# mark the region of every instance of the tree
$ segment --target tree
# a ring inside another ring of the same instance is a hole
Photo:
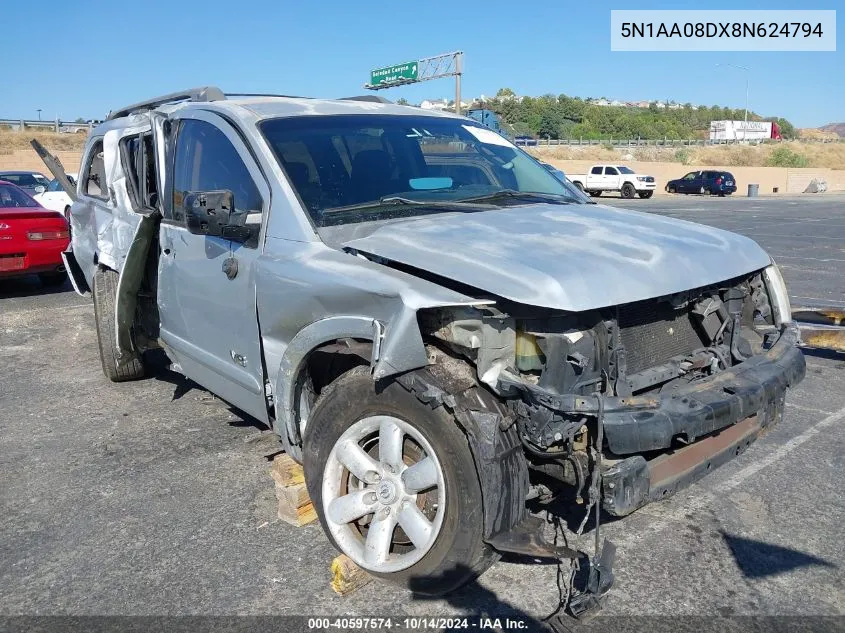
[[[497,92],[495,97],[512,97],[516,96],[513,90],[509,88],[505,87],[506,88],[500,88]]]
[[[718,106],[693,108],[689,102],[681,109],[658,108],[655,102],[651,102],[648,109],[634,108],[622,106],[596,106],[582,99],[563,94],[555,95],[548,94],[536,97],[509,98],[513,91],[502,87],[496,96],[484,104],[499,115],[503,123],[510,126],[520,134],[554,138],[617,139],[635,138],[652,139],[707,138],[712,120],[743,119],[744,111]],[[784,119],[771,116],[768,120],[777,121],[785,138],[795,135],[794,127]],[[749,111],[749,120],[763,120],[758,114]]]
[[[404,98],[399,98],[396,102],[397,105],[409,105],[409,102]]]

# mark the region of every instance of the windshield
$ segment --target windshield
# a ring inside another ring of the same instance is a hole
[[[35,201],[23,191],[14,186],[0,184],[0,208],[30,208],[39,206]]]
[[[263,133],[308,213],[317,227],[453,211],[477,212],[500,207],[546,202],[565,204],[589,202],[577,189],[553,176],[534,159],[491,130],[463,119],[440,117],[396,115],[335,115],[272,119],[259,124]]]
[[[618,166],[618,169],[620,173],[627,174],[633,174],[636,172],[635,171],[625,166]]]

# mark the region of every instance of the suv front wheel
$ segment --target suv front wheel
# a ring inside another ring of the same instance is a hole
[[[336,547],[373,575],[390,580],[421,594],[438,595],[450,592],[483,572],[496,558],[495,552],[482,541],[483,526],[481,488],[467,440],[451,413],[441,404],[426,404],[396,381],[374,382],[367,367],[356,367],[325,389],[311,412],[305,432],[303,458],[307,488],[323,528]]]

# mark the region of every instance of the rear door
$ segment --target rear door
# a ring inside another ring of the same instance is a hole
[[[605,166],[604,173],[603,188],[609,190],[615,190],[620,188],[619,173],[617,168],[610,166]]]
[[[191,234],[186,227],[185,199],[189,192],[228,190],[233,192],[235,210],[249,213],[247,222],[261,223],[269,207],[270,189],[258,165],[236,130],[220,117],[210,112],[193,111],[174,115],[170,122],[169,148],[171,171],[167,176],[160,235],[161,254],[159,259],[158,300],[160,315],[160,336],[173,360],[179,364],[183,373],[225,400],[264,422],[268,422],[256,305],[255,264],[263,244],[263,229],[257,245],[248,245],[216,237]]]
[[[593,166],[590,171],[586,176],[586,189],[590,189],[601,190],[604,182],[603,171],[603,166]]]

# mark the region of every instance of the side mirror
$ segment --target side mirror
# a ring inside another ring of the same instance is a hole
[[[253,227],[245,224],[247,214],[235,212],[233,193],[229,190],[198,192],[187,193],[184,200],[184,206],[188,231],[193,234],[200,235],[221,237],[230,240],[243,242],[249,240],[253,233]]]
[[[34,191],[36,195],[44,193],[46,191],[46,187],[42,185],[37,185],[34,189]]]

